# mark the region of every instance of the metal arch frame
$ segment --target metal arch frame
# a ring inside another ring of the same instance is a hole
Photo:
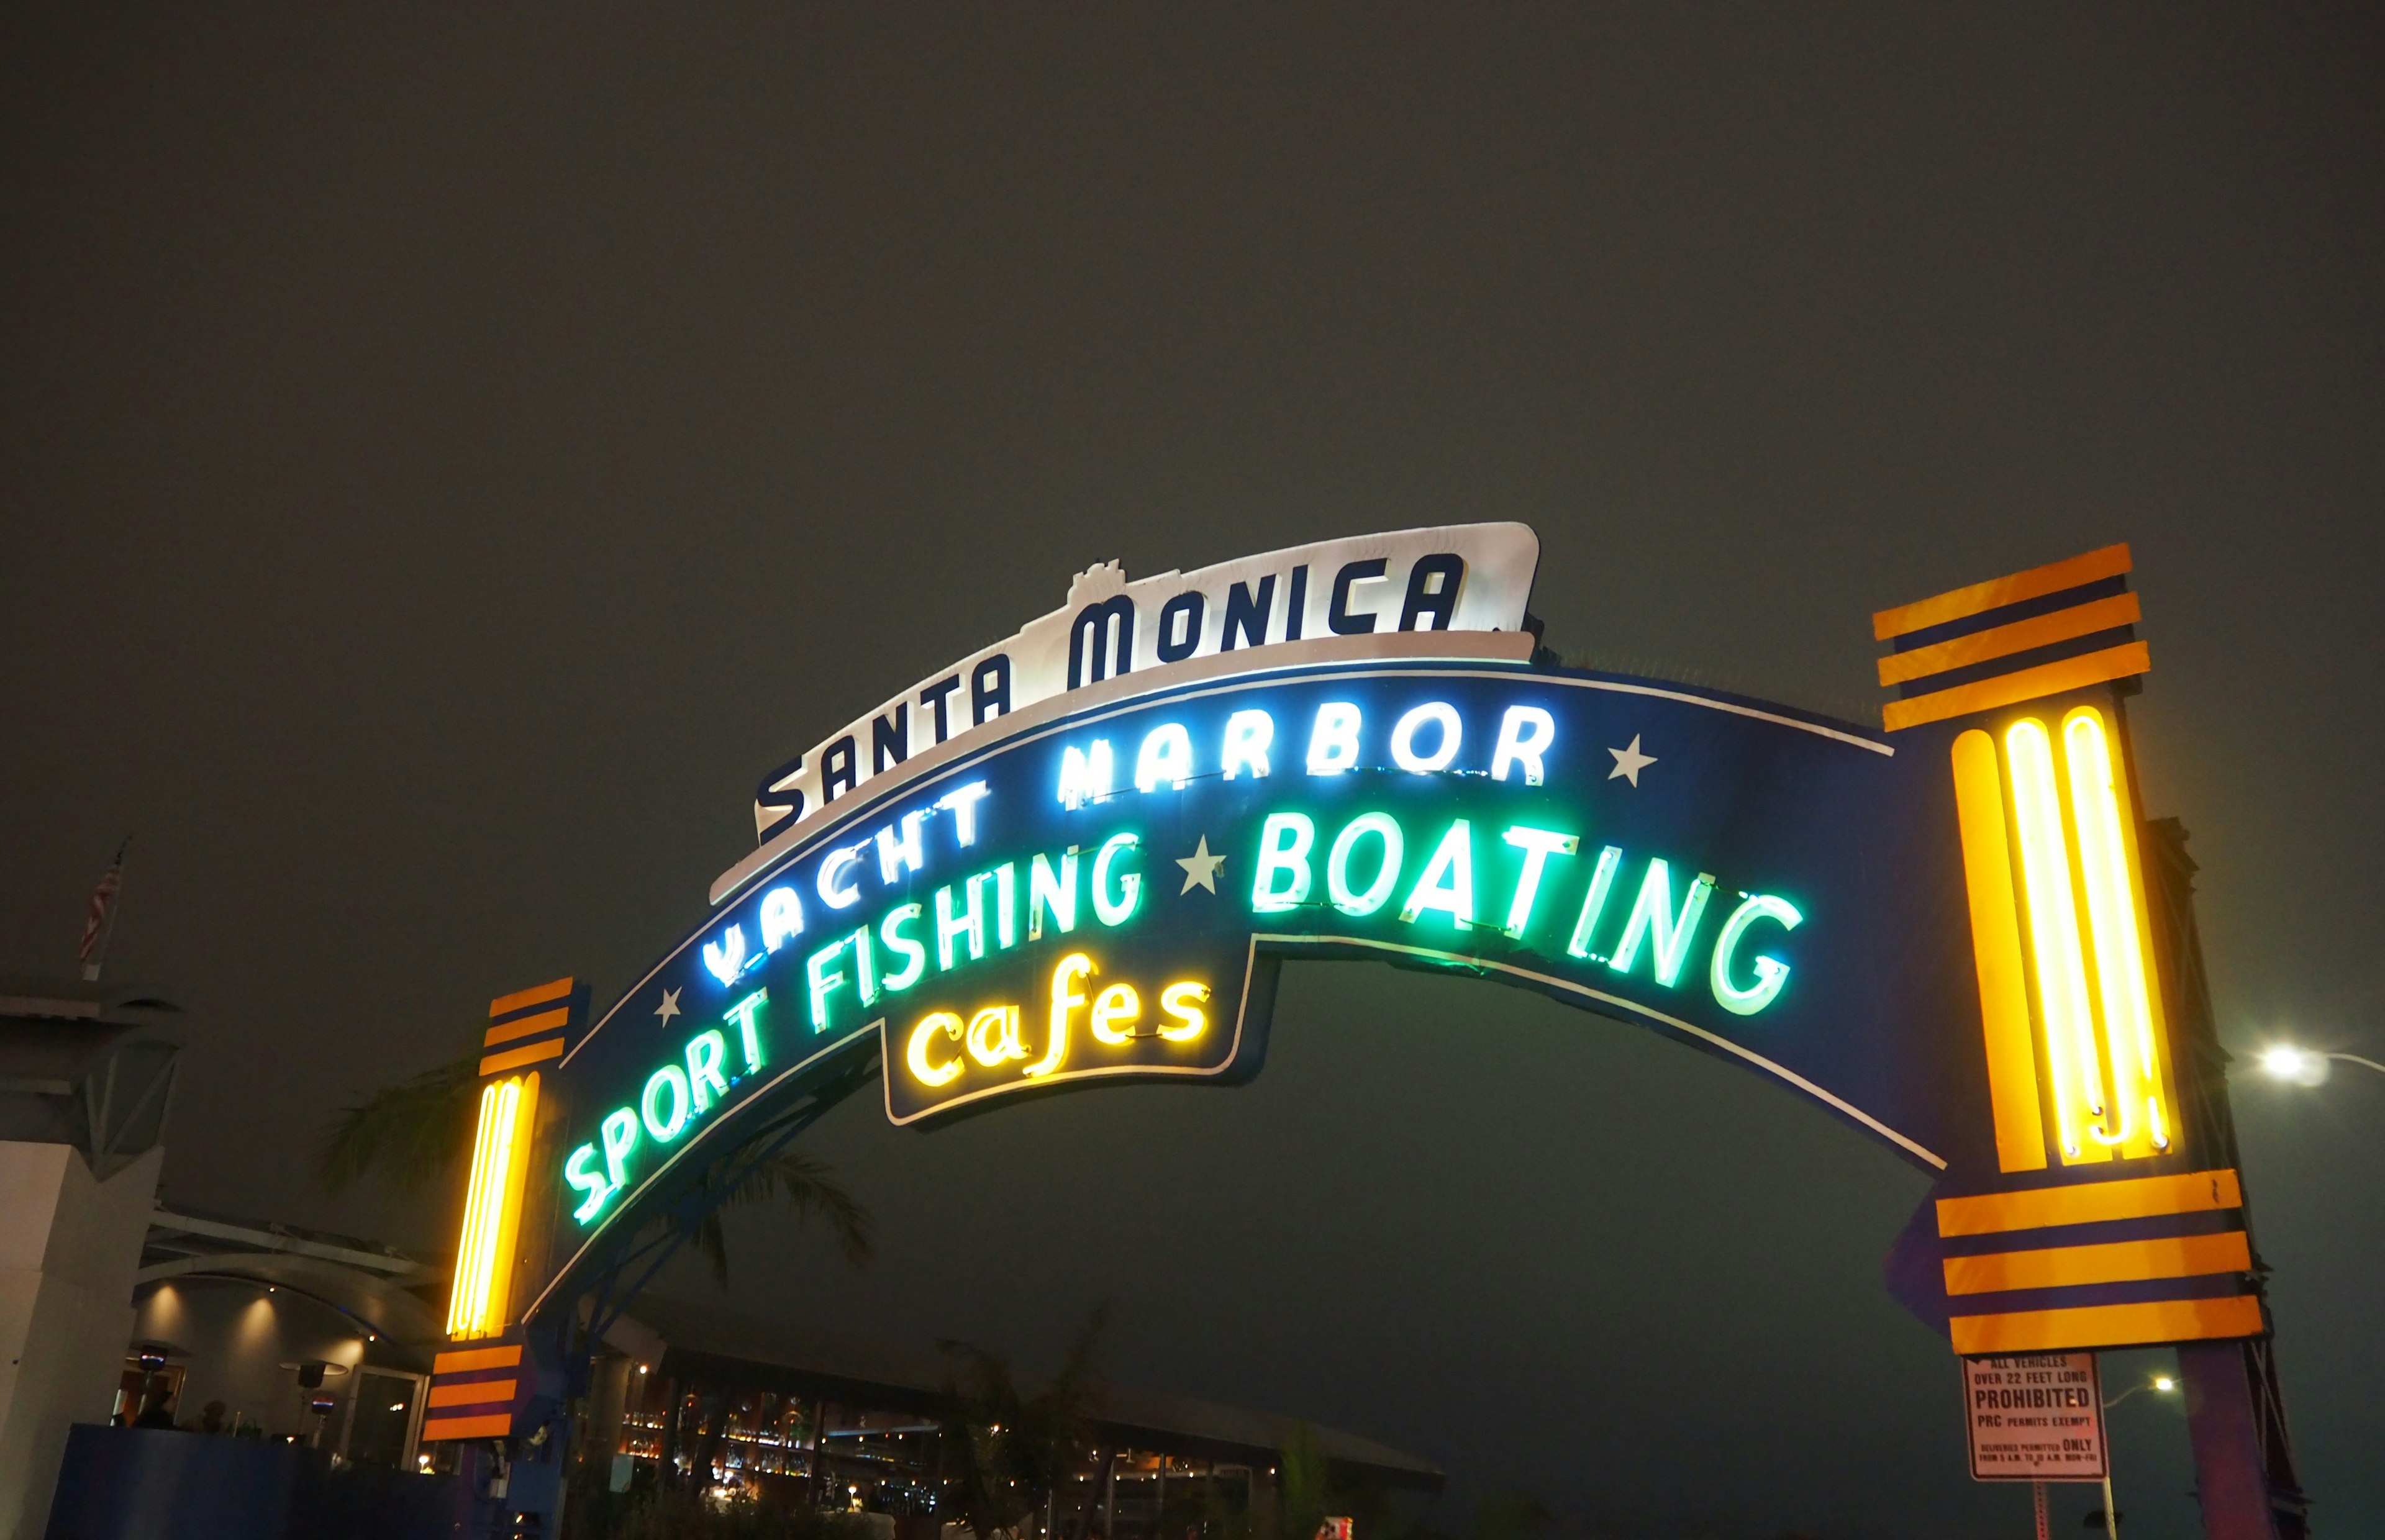
[[[682,1190],[635,1230],[594,1273],[588,1286],[556,1296],[548,1308],[550,1311],[575,1298],[588,1298],[591,1306],[569,1348],[574,1368],[582,1365],[619,1316],[691,1239],[706,1217],[719,1209],[744,1180],[783,1150],[828,1112],[873,1082],[880,1070],[879,1056],[868,1052],[826,1077],[792,1105],[770,1117],[715,1163],[691,1174]],[[706,1170],[718,1174],[711,1183],[697,1179]],[[639,1269],[632,1282],[622,1282],[632,1269]],[[576,1323],[580,1312],[568,1312]]]

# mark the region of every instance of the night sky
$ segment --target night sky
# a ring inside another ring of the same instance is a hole
[[[2385,1058],[2379,617],[2385,615],[2385,82],[2376,13],[2275,7],[1330,9],[618,10],[10,11],[0,23],[1,968],[69,972],[88,890],[124,833],[135,836],[111,975],[155,984],[191,1007],[164,1187],[173,1201],[443,1246],[453,1201],[327,1200],[301,1152],[342,1099],[464,1052],[493,995],[569,972],[607,1000],[703,913],[708,882],[750,847],[756,776],[901,686],[1060,603],[1072,572],[1115,556],[1137,577],[1334,535],[1474,519],[1526,520],[1544,541],[1535,607],[1567,652],[1852,714],[1876,710],[1870,611],[2122,539],[2134,542],[2155,668],[2133,711],[2148,810],[2191,826],[2224,1036],[2241,1049],[2280,1034]],[[734,1301],[915,1343],[958,1333],[1041,1360],[1100,1298],[1116,1300],[1111,1375],[1358,1430],[1446,1466],[1451,1523],[1483,1492],[1536,1490],[1579,1535],[2022,1535],[2027,1493],[1967,1479],[1955,1360],[1883,1292],[1880,1260],[1927,1186],[1919,1173],[1748,1073],[1530,995],[1342,964],[1288,969],[1268,1071],[1248,1089],[1108,1089],[913,1134],[857,1098],[814,1139],[880,1217],[880,1259],[856,1278],[813,1236],[737,1220]],[[2385,1527],[2385,1078],[2348,1070],[2315,1093],[2241,1078],[2237,1105],[2294,1428],[2321,1534]],[[2147,1536],[2196,1533],[2183,1417],[2150,1395],[2116,1412],[2120,1505]],[[2092,1489],[2060,1488],[2056,1522],[2075,1534]]]

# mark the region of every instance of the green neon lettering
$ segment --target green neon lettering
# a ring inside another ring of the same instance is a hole
[[[1018,939],[1017,909],[1017,875],[1015,863],[1005,863],[992,874],[995,881],[996,907],[995,925],[997,949],[1008,950],[1016,946]]]
[[[926,948],[904,934],[904,926],[924,916],[924,907],[915,901],[894,907],[880,924],[880,938],[886,949],[904,960],[901,967],[880,978],[881,987],[892,993],[907,989],[918,981],[928,964]]]
[[[636,1144],[640,1125],[638,1114],[629,1108],[619,1108],[607,1114],[599,1127],[611,1190],[617,1191],[626,1184],[626,1159]]]
[[[1445,832],[1398,913],[1399,920],[1414,924],[1426,910],[1448,913],[1455,928],[1471,926],[1474,919],[1474,890],[1472,876],[1469,821],[1457,818]]]
[[[1308,857],[1315,841],[1315,826],[1307,816],[1294,813],[1267,814],[1262,828],[1252,896],[1252,908],[1255,913],[1284,913],[1306,901],[1312,886],[1312,874]],[[1278,874],[1287,875],[1289,882],[1279,886]]]
[[[1105,925],[1115,927],[1127,922],[1138,907],[1143,880],[1140,874],[1130,871],[1118,874],[1117,898],[1111,896],[1111,865],[1119,857],[1136,849],[1140,837],[1130,831],[1111,836],[1097,851],[1091,874],[1091,897],[1097,918]]]
[[[1056,877],[1045,856],[1038,852],[1030,866],[1028,938],[1034,941],[1043,938],[1047,911],[1060,934],[1071,933],[1077,925],[1079,847],[1071,846],[1062,854]]]
[[[1547,859],[1553,855],[1571,856],[1579,850],[1579,837],[1526,826],[1513,826],[1504,832],[1503,840],[1526,851],[1504,929],[1510,938],[1520,938],[1528,926]]]
[[[685,1127],[690,1112],[691,1093],[686,1074],[676,1064],[663,1066],[650,1076],[641,1099],[640,1111],[647,1133],[661,1144],[673,1141]],[[669,1092],[670,1111],[668,1116],[657,1113],[658,1092]]]
[[[1355,917],[1370,916],[1383,906],[1397,882],[1404,859],[1404,837],[1400,826],[1390,814],[1378,812],[1360,815],[1343,827],[1330,850],[1327,866],[1328,893],[1336,909]],[[1359,840],[1371,833],[1381,839],[1380,859],[1373,881],[1362,891],[1352,888],[1349,879],[1350,860]]]
[[[583,1225],[591,1222],[603,1208],[614,1189],[602,1172],[591,1168],[599,1156],[593,1144],[585,1144],[573,1150],[566,1164],[565,1173],[569,1186],[586,1193],[587,1197],[573,1211],[574,1220]]]
[[[1578,958],[1590,958],[1589,947],[1610,894],[1622,854],[1619,848],[1611,845],[1602,848],[1589,889],[1567,949],[1569,955]]]
[[[755,1017],[759,1007],[768,1001],[767,989],[758,989],[731,1007],[723,1020],[735,1023],[740,1028],[746,1071],[750,1073],[760,1069],[764,1062]]]
[[[1770,919],[1788,931],[1802,924],[1803,914],[1791,902],[1772,895],[1748,895],[1726,922],[1718,935],[1710,969],[1710,982],[1717,1002],[1737,1015],[1751,1015],[1766,1008],[1780,994],[1792,969],[1770,956],[1758,954],[1751,962],[1757,982],[1746,988],[1739,987],[1731,978],[1731,960],[1747,929],[1758,920]]]
[[[830,1024],[829,997],[832,991],[846,985],[845,974],[832,966],[849,940],[847,936],[813,953],[806,961],[811,1020],[815,1033],[827,1031]]]
[[[940,968],[948,972],[956,966],[954,940],[965,936],[968,939],[968,959],[973,962],[984,956],[984,925],[977,883],[970,881],[963,884],[967,910],[955,919],[952,888],[938,888],[933,897],[937,950]]]
[[[870,928],[865,925],[851,935],[855,955],[856,990],[864,1007],[874,1005],[879,998],[880,987]]]
[[[685,1052],[687,1082],[691,1089],[693,1113],[705,1113],[717,1097],[725,1100],[728,1086],[721,1068],[727,1053],[726,1040],[718,1030],[711,1029],[698,1035],[688,1043]]]
[[[1676,984],[1692,938],[1715,884],[1712,875],[1701,873],[1692,882],[1677,916],[1672,911],[1668,867],[1662,859],[1653,857],[1624,933],[1608,967],[1618,973],[1628,973],[1635,962],[1642,938],[1650,939],[1655,980],[1668,988]]]

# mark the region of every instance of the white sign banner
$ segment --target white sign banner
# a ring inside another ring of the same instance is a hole
[[[885,702],[763,778],[754,806],[757,844],[909,757],[1040,701],[1123,674],[1221,652],[1317,638],[1399,631],[1517,631],[1523,624],[1540,551],[1536,533],[1520,523],[1490,523],[1433,528],[1322,541],[1183,573],[1174,571],[1130,582],[1117,561],[1078,574],[1063,606]]]
[[[2096,1356],[2092,1352],[1963,1359],[1971,1469],[1976,1481],[2099,1481],[2106,1474],[2106,1450]]]

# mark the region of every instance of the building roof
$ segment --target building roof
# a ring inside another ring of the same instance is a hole
[[[648,1295],[632,1304],[607,1335],[608,1344],[668,1373],[761,1389],[812,1395],[869,1407],[939,1415],[950,1407],[949,1363],[935,1352],[743,1314],[713,1305]],[[1101,1381],[1094,1387],[1095,1426],[1100,1438],[1121,1446],[1233,1463],[1271,1465],[1303,1420],[1274,1412],[1232,1407],[1183,1396]],[[1308,1423],[1329,1460],[1347,1474],[1392,1485],[1438,1491],[1445,1475],[1428,1462],[1360,1435]]]

